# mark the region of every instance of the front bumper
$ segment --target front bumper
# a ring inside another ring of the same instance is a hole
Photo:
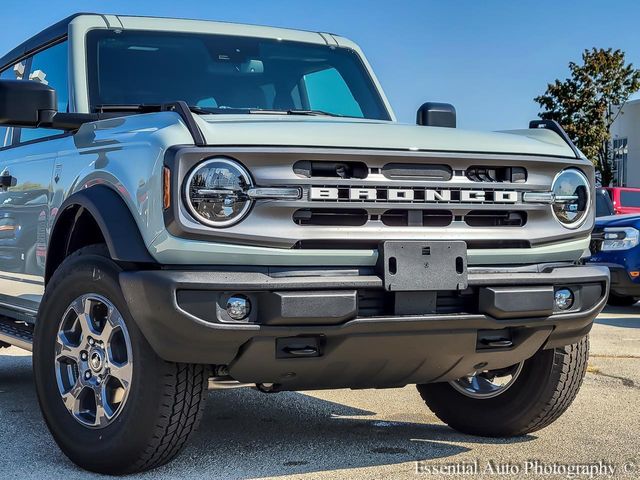
[[[382,279],[371,270],[316,270],[246,269],[125,271],[120,274],[120,282],[132,316],[158,355],[170,361],[226,365],[233,379],[248,383],[274,383],[287,390],[349,387],[353,388],[390,387],[455,379],[478,369],[504,368],[528,358],[541,348],[552,348],[573,343],[589,332],[593,321],[606,302],[609,279],[608,269],[596,266],[540,265],[518,269],[469,270],[469,288],[464,292],[419,292],[389,293],[382,289]],[[245,323],[231,323],[225,313],[226,298],[235,293],[247,295],[254,308]],[[569,287],[575,292],[575,304],[570,310],[560,313],[553,308],[553,290],[560,287]]]

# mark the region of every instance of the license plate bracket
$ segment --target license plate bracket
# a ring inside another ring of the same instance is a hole
[[[379,249],[378,269],[382,277],[385,290],[390,291],[427,291],[450,290],[465,290],[468,284],[467,271],[467,251],[466,242],[462,241],[385,241],[380,244]]]

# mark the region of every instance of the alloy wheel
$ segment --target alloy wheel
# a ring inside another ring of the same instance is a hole
[[[91,428],[104,428],[114,421],[123,408],[128,396],[132,380],[133,364],[131,341],[124,319],[112,302],[100,295],[91,293],[80,296],[70,304],[62,317],[56,338],[55,353],[55,369],[58,388],[63,402],[70,414],[80,423]]]
[[[505,369],[479,371],[456,380],[449,382],[452,387],[464,395],[476,399],[486,399],[495,397],[503,393],[515,383],[523,368],[524,362],[521,362]]]

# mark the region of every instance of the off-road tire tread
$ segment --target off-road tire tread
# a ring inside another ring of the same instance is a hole
[[[123,470],[109,473],[130,474],[153,469],[169,462],[181,451],[192,432],[196,430],[201,420],[206,401],[209,367],[205,365],[169,362],[160,360],[164,369],[164,390],[162,394],[161,411],[158,417],[151,440],[136,462]],[[111,258],[106,244],[96,244],[84,247],[70,254],[62,264],[77,257],[96,256]],[[52,294],[64,277],[64,272],[59,268],[53,275],[44,296]]]
[[[554,349],[553,363],[548,382],[540,387],[544,389],[535,403],[527,408],[533,416],[528,422],[517,427],[503,426],[497,429],[471,428],[461,423],[460,412],[453,411],[450,405],[430,401],[428,389],[429,385],[418,386],[418,390],[423,400],[435,415],[443,422],[466,433],[491,437],[505,437],[525,435],[544,428],[548,426],[560,417],[569,407],[575,398],[582,384],[587,368],[589,352],[589,340],[586,336],[577,343]]]
[[[552,395],[540,412],[523,430],[521,434],[530,433],[545,428],[555,421],[567,410],[574,400],[582,384],[587,368],[589,353],[589,340],[587,335],[583,340],[578,343],[555,349],[554,368],[560,371],[559,379]]]
[[[181,450],[192,432],[197,429],[203,413],[208,381],[207,369],[205,365],[173,363],[167,362],[167,372],[165,376],[165,388],[162,405],[163,411],[159,417],[150,443],[138,462],[132,467],[132,472],[154,469],[168,462],[176,456]]]

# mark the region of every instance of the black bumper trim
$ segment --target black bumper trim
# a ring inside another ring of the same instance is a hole
[[[163,358],[170,361],[229,365],[232,377],[244,382],[280,383],[286,389],[391,386],[457,378],[471,371],[476,364],[486,362],[489,368],[503,368],[531,356],[540,348],[552,348],[576,342],[590,330],[594,319],[604,306],[609,280],[609,269],[590,266],[570,266],[539,273],[510,272],[469,274],[469,286],[575,285],[600,284],[599,293],[586,309],[547,316],[497,319],[487,314],[438,314],[373,317],[359,317],[339,323],[313,324],[236,324],[208,322],[189,313],[178,305],[176,292],[181,289],[219,291],[243,290],[269,293],[278,290],[334,291],[367,288],[382,289],[382,280],[374,275],[331,277],[273,277],[261,272],[151,271],[129,271],[120,273],[120,282],[132,316],[155,351]],[[310,358],[276,358],[276,339],[310,335],[321,339],[324,354]],[[507,329],[514,337],[513,347],[478,351],[476,347],[479,331]]]

